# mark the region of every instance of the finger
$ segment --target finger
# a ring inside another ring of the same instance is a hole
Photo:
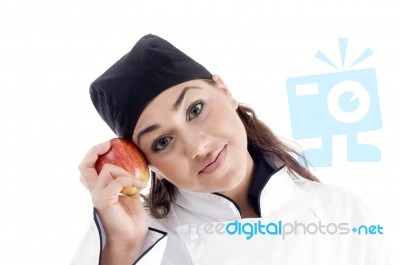
[[[105,206],[110,206],[117,202],[120,196],[119,196],[124,187],[131,187],[135,185],[140,188],[144,188],[145,184],[142,182],[132,177],[126,176],[121,176],[114,179],[107,186],[100,190],[95,188],[95,192],[92,195],[93,204],[97,207],[101,208]],[[138,194],[133,195],[138,197]]]
[[[96,184],[96,181],[98,178],[97,172],[94,170],[87,170],[81,174],[79,178],[80,182],[91,192],[94,188]]]
[[[86,189],[87,188],[90,192],[91,189],[89,188],[91,188],[89,184],[85,182],[85,181],[82,175],[80,175],[79,179],[81,183],[82,185],[83,183],[83,187],[84,185]]]
[[[111,145],[109,141],[102,143],[91,148],[90,150],[84,157],[79,165],[79,169],[81,173],[80,176],[80,180],[83,185],[90,191],[92,191],[95,185],[98,175],[95,169],[95,164],[99,156],[103,154],[108,151]]]
[[[111,141],[107,141],[100,144],[94,146],[87,152],[79,165],[79,169],[94,168],[96,162],[99,156],[105,153],[109,150],[111,146]]]
[[[136,187],[141,189],[146,187],[146,183],[144,183],[137,179],[133,177],[129,176],[122,176],[117,178],[112,182],[111,182],[109,186],[115,186],[115,190],[118,190],[118,192],[121,192],[124,187]]]
[[[101,190],[103,189],[116,179],[120,177],[128,177],[132,182],[127,186],[125,187],[130,187],[134,184],[136,184],[138,188],[144,188],[147,184],[142,182],[134,176],[132,176],[129,172],[118,166],[111,164],[108,163],[104,165],[102,170],[99,175],[95,188],[97,190]]]

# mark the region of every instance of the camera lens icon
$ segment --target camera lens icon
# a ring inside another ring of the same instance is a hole
[[[286,81],[292,130],[292,134],[295,140],[310,139],[319,139],[321,144],[305,151],[306,158],[315,166],[332,166],[332,137],[336,135],[347,135],[347,162],[375,162],[380,161],[380,149],[370,144],[361,144],[358,140],[358,133],[382,129],[382,124],[376,75],[375,69],[364,69],[290,78]]]
[[[370,97],[368,92],[363,85],[355,81],[350,80],[346,80],[338,83],[333,86],[330,91],[328,95],[327,102],[328,109],[330,113],[337,121],[348,124],[352,123],[356,123],[360,121],[367,115],[370,108]]]

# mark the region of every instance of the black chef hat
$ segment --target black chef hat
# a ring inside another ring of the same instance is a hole
[[[163,91],[173,86],[190,80],[201,79],[211,79],[212,75],[208,70],[181,51],[165,40],[157,36],[149,34],[141,38],[130,51],[93,82],[90,87],[90,94],[92,102],[100,115],[117,136],[131,139],[133,131],[141,113],[150,101]]]

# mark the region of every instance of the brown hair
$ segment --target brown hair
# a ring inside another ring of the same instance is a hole
[[[296,173],[302,177],[314,181],[320,181],[309,171],[307,161],[303,155],[292,147],[286,144],[275,135],[270,128],[257,118],[254,110],[240,103],[237,112],[244,125],[246,131],[249,144],[256,147],[265,152],[270,152],[276,155],[286,166],[289,172],[292,176],[296,176]],[[171,203],[174,200],[175,186],[165,179],[158,180],[153,171],[151,174],[151,185],[149,193],[145,198],[146,203],[150,210],[152,216],[158,219],[166,217],[170,211]],[[213,80],[204,80],[209,84],[214,85]]]

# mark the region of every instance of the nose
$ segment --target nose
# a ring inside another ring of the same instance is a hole
[[[197,157],[201,157],[206,155],[209,151],[210,144],[211,140],[211,136],[206,134],[207,133],[196,131],[192,131],[188,132],[182,137],[186,155],[192,159],[194,159]]]

